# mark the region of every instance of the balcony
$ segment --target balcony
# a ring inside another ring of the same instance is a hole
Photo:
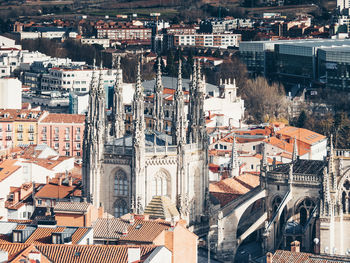
[[[30,141],[34,141],[34,137],[29,137],[28,140]]]
[[[23,129],[22,128],[18,128],[17,131],[18,133],[22,133],[23,131]]]
[[[6,139],[8,141],[12,140],[12,137],[10,136],[6,136],[5,140]]]
[[[42,141],[47,141],[47,137],[42,137]]]
[[[71,140],[70,139],[70,137],[66,136],[65,136],[64,140],[67,141]]]
[[[58,141],[59,139],[59,137],[54,137],[54,141]]]
[[[34,133],[35,132],[34,129],[28,129],[28,133]]]
[[[22,137],[18,137],[17,140],[18,141],[23,141],[23,138]]]
[[[6,128],[6,132],[12,132],[12,129],[10,128]]]

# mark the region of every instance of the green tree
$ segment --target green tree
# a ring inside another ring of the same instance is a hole
[[[306,124],[307,118],[307,116],[304,110],[302,111],[301,112],[297,120],[296,125],[296,126],[300,128],[304,128]]]

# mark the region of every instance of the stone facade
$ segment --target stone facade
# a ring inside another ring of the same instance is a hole
[[[260,185],[246,194],[237,198],[223,207],[212,207],[211,212],[211,225],[216,225],[213,241],[217,243],[216,249],[218,257],[224,260],[233,261],[238,248],[246,238],[254,236],[255,240],[261,243],[263,252],[273,251],[277,249],[288,249],[291,242],[297,240],[301,243],[301,251],[339,255],[348,255],[350,248],[350,205],[349,201],[350,187],[350,160],[343,151],[335,151],[331,141],[327,159],[322,161],[316,160],[303,160],[296,157],[297,150],[296,143],[293,152],[293,158],[291,163],[267,166],[266,153],[265,149],[261,165]]]
[[[181,61],[179,65],[178,84],[174,96],[171,136],[164,131],[164,117],[161,97],[163,88],[162,87],[160,66],[158,66],[157,79],[154,90],[154,124],[152,129],[145,125],[143,88],[141,83],[140,64],[138,66],[138,74],[132,106],[133,117],[131,134],[126,133],[122,115],[125,116],[124,108],[120,106],[122,93],[118,87],[122,82],[122,78],[119,59],[117,65],[118,71],[114,97],[112,115],[107,119],[104,113],[99,112],[99,109],[105,102],[95,103],[100,97],[95,95],[96,87],[91,87],[89,109],[86,123],[83,159],[84,195],[97,206],[102,204],[106,211],[118,217],[129,212],[142,213],[153,196],[168,196],[177,207],[181,217],[187,219],[191,223],[200,222],[206,210],[206,200],[205,195],[208,188],[208,142],[205,125],[203,105],[205,83],[200,73],[200,64],[196,65],[197,70],[193,76],[193,83],[191,87],[192,94],[190,98],[191,110],[187,117],[184,112],[184,101],[181,72]],[[186,133],[186,129],[191,131]]]

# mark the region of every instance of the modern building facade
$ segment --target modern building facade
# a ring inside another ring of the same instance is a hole
[[[263,75],[271,79],[277,79],[283,82],[285,86],[300,84],[307,86],[314,82],[320,82],[325,84],[327,88],[343,90],[348,88],[348,70],[350,46],[350,40],[346,39],[330,39],[326,40],[322,39],[268,41],[246,42],[240,42],[240,52],[242,60],[246,63],[249,73],[259,75]]]

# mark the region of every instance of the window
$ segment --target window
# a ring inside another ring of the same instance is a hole
[[[114,191],[115,195],[127,195],[128,193],[128,184],[127,177],[124,171],[122,170],[118,170],[115,176],[114,183]]]
[[[60,234],[52,234],[52,243],[55,244],[62,244],[62,238]]]
[[[152,181],[152,196],[163,196],[170,195],[169,191],[168,186],[170,186],[169,176],[163,171],[160,171],[155,175],[153,180]]]
[[[20,231],[13,231],[13,242],[16,243],[21,243],[22,241],[22,232]]]
[[[38,201],[38,205],[42,205],[42,200],[40,198]]]
[[[125,200],[121,199],[117,200],[114,206],[114,216],[117,218],[121,217],[121,216],[126,214],[128,213],[127,204]]]
[[[77,151],[76,156],[81,156],[81,154],[82,153],[78,152]]]

